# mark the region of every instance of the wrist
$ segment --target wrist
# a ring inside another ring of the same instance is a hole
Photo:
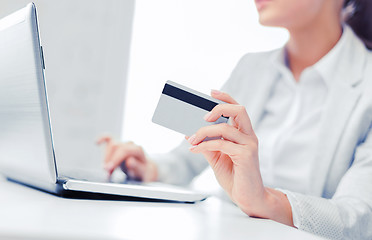
[[[268,217],[266,218],[268,218],[286,225],[294,227],[293,223],[291,206],[287,197],[285,194],[277,190],[269,188],[265,188],[266,190],[266,205],[268,212],[266,213]]]
[[[242,211],[251,217],[256,217],[260,218],[269,219],[294,227],[293,223],[291,206],[285,194],[279,191],[269,188],[265,187],[261,199],[255,204],[250,203],[248,204],[238,204]]]

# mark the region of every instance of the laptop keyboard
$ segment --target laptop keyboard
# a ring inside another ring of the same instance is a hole
[[[126,176],[120,169],[115,170],[112,175],[109,179],[108,173],[104,170],[96,170],[76,169],[72,169],[67,171],[66,171],[61,174],[59,174],[60,177],[64,177],[64,178],[76,180],[93,182],[106,183],[131,184],[129,185],[147,185],[143,183],[144,182],[128,179]]]

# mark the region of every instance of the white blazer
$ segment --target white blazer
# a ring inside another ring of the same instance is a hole
[[[291,205],[297,228],[333,239],[372,239],[372,75],[372,52],[368,51],[359,39],[354,34],[350,45],[354,50],[350,59],[339,59],[339,66],[349,66],[338,69],[334,74],[334,84],[330,90],[325,108],[317,149],[314,153],[319,160],[317,165],[312,167],[311,189],[305,194],[300,194],[287,189],[280,190],[286,193]],[[274,81],[279,73],[269,60],[278,50],[272,52],[248,54],[241,59],[222,89],[227,92],[241,104],[245,106],[250,117],[253,127],[258,124]],[[174,184],[187,184],[209,164],[200,156],[192,154],[188,151],[189,144],[185,142],[169,154],[153,157],[159,167],[159,180]]]

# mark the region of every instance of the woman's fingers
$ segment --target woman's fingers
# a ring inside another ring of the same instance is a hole
[[[222,124],[217,124],[200,128],[195,134],[188,138],[189,143],[193,145],[196,145],[202,142],[204,139],[209,138],[222,138],[225,140],[239,144],[247,144],[249,140],[247,136],[234,127],[226,123],[220,123]]]
[[[211,92],[211,96],[215,98],[230,104],[238,104],[229,94],[216,90],[212,90]]]
[[[195,146],[190,147],[190,151],[194,153],[212,152],[220,152],[230,156],[233,156],[241,154],[240,147],[241,146],[231,142],[218,139],[219,140],[215,140],[207,141],[203,142],[198,145],[193,145]]]
[[[98,138],[97,143],[99,145],[103,143],[107,143],[111,141],[112,141],[112,137],[107,135],[105,136],[100,136],[102,137]]]
[[[106,168],[109,164],[113,155],[115,152],[117,148],[116,142],[115,144],[113,141],[108,141],[110,142],[107,142],[105,150],[105,152],[104,163]]]
[[[106,143],[105,153],[104,160],[105,167],[106,169],[106,165],[109,163],[112,156],[115,150],[115,144],[113,138],[109,136],[102,136],[97,140],[97,144],[100,145],[104,143]]]
[[[120,166],[123,172],[125,172],[129,178],[137,180],[148,181],[155,181],[157,177],[157,166],[153,163],[148,160],[142,148],[132,142],[121,143],[115,142],[110,136],[104,136],[97,140],[97,144],[101,144],[106,143],[104,166],[110,177],[116,168]]]
[[[108,143],[107,147],[105,159],[105,169],[111,174],[114,170],[116,168],[129,158],[134,157],[137,161],[144,162],[145,160],[145,156],[143,151],[142,148],[132,143],[124,143],[122,144],[116,144],[112,146],[111,147]]]
[[[238,129],[240,131],[246,134],[254,134],[250,120],[248,115],[244,106],[240,105],[226,104],[220,104],[216,106],[209,113],[205,115],[204,119],[209,122],[213,122],[217,120],[217,119],[222,116],[227,117],[231,117],[235,124],[234,124]]]
[[[143,156],[142,156],[140,148],[136,146],[132,146],[127,144],[123,144],[122,146],[118,147],[117,151],[115,151],[115,152],[111,159],[110,163],[111,168],[115,169],[117,167],[124,161],[131,157],[133,157],[138,161],[142,161]]]
[[[194,153],[201,153],[205,155],[208,154],[212,156],[211,154],[216,155],[217,153],[221,153],[229,156],[231,162],[242,167],[244,164],[245,168],[250,165],[256,161],[244,161],[248,159],[253,159],[257,158],[257,148],[255,144],[251,143],[245,146],[244,146],[220,139],[216,140],[206,141],[194,146],[190,147],[190,151]],[[219,158],[217,157],[206,158],[213,169],[217,165],[215,165]]]
[[[132,156],[130,157],[128,157],[125,162],[126,168],[127,171],[123,171],[129,176],[129,178],[137,180],[142,180],[142,179],[144,175],[144,163],[139,161],[138,160],[138,159]]]

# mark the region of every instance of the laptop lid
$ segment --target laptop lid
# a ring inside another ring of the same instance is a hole
[[[41,189],[51,190],[57,181],[57,172],[54,155],[48,108],[43,65],[43,55],[39,37],[36,9],[35,4],[31,3],[24,8],[0,20],[0,172],[9,178],[32,185]]]

